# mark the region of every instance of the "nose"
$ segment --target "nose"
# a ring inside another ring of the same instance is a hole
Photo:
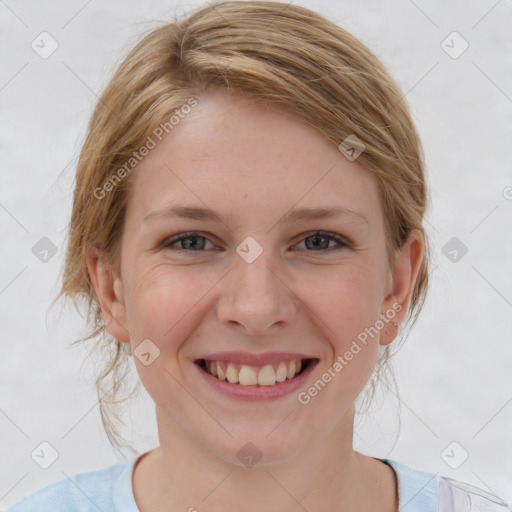
[[[241,258],[235,264],[235,268],[230,271],[225,280],[217,308],[217,313],[219,320],[226,324],[234,326],[248,334],[265,334],[272,326],[277,325],[283,326],[290,325],[297,309],[297,300],[289,284],[276,265],[271,265],[270,258],[265,257],[267,250],[263,252],[255,261],[248,263]]]

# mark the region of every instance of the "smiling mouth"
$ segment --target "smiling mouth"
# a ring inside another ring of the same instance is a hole
[[[195,363],[205,372],[219,380],[243,386],[272,386],[295,378],[307,369],[314,359],[292,359],[262,366],[242,365],[226,361],[219,361],[200,359]]]

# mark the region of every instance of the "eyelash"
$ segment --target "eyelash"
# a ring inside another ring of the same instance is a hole
[[[314,250],[305,250],[308,252],[327,252],[337,251],[345,248],[349,248],[350,244],[342,238],[335,234],[328,232],[319,230],[306,234],[308,235],[301,239],[301,243],[305,239],[317,236],[320,237],[325,237],[336,242],[340,245],[334,248]],[[206,251],[208,249],[200,250],[190,250],[182,248],[172,247],[176,243],[188,238],[204,238],[208,240],[208,238],[198,232],[185,232],[167,239],[162,243],[161,248],[166,248],[182,252],[196,252],[198,253]]]

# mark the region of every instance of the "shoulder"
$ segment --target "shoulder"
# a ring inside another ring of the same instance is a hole
[[[391,466],[397,475],[399,496],[399,508],[401,512],[474,512],[478,511],[495,512],[508,512],[512,511],[510,504],[491,494],[477,487],[437,474],[429,473],[417,470],[400,463],[386,459],[379,459]]]
[[[115,512],[114,497],[115,484],[119,481],[120,476],[134,463],[114,465],[102,470],[87,473],[75,474],[36,491],[14,502],[5,512],[45,512],[49,511],[56,512],[67,512],[71,510],[75,512],[99,512]]]
[[[445,477],[441,477],[439,490],[440,494],[440,503],[444,504],[445,508],[441,508],[439,512],[450,511],[472,511],[503,512],[512,511],[512,506],[508,503],[496,496],[477,487]]]

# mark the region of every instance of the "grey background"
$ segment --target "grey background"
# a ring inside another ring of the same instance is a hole
[[[510,153],[512,125],[512,0],[459,2],[397,0],[373,1],[297,0],[293,3],[317,10],[359,37],[383,60],[403,90],[424,142],[432,202],[427,225],[435,255],[429,299],[418,322],[394,363],[401,399],[388,390],[365,417],[357,417],[355,448],[374,456],[392,458],[412,467],[466,481],[512,501],[512,276],[512,158]],[[121,462],[111,448],[102,429],[90,362],[84,364],[86,349],[69,349],[69,344],[84,333],[84,319],[71,309],[48,308],[58,289],[67,225],[69,220],[74,167],[92,108],[117,63],[143,32],[202,2],[112,0],[107,2],[77,0],[36,2],[0,0],[0,131],[0,248],[0,346],[0,509],[21,496],[75,473],[93,471]],[[140,453],[157,445],[154,409],[143,387],[126,416],[134,425],[124,432]],[[54,447],[59,456],[47,470],[40,467],[30,455],[44,440]],[[43,30],[49,32],[59,46],[50,57],[43,59],[30,46]],[[43,263],[31,250],[45,236],[56,246],[56,254]],[[455,263],[442,250],[454,236],[469,250]],[[448,55],[441,45],[459,53],[462,41],[446,37],[456,30],[470,45],[457,59]],[[470,456],[457,470],[450,466],[460,461],[463,448]],[[458,445],[443,458],[442,453],[454,440]],[[398,405],[400,399],[401,424],[398,436]]]

